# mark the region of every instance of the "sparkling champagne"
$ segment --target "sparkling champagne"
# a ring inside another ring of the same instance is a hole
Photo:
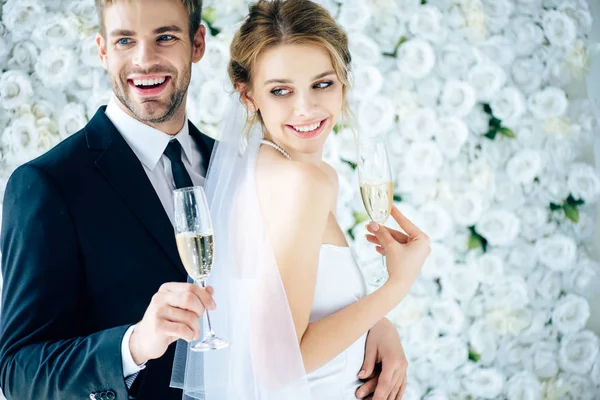
[[[364,183],[360,185],[360,189],[363,202],[368,214],[372,220],[380,224],[382,224],[386,222],[390,215],[392,207],[393,195],[393,185],[391,181],[377,184]]]
[[[184,232],[176,235],[177,248],[184,266],[190,277],[196,281],[205,281],[210,275],[213,263],[213,234],[206,235],[190,232]]]

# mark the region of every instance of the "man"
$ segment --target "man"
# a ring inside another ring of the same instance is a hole
[[[214,141],[200,133],[185,117],[186,96],[191,74],[191,66],[202,58],[205,48],[205,28],[200,25],[201,0],[96,0],[102,28],[96,40],[102,65],[109,73],[113,96],[107,107],[102,107],[83,129],[39,158],[15,170],[7,186],[4,203],[1,245],[4,283],[0,319],[0,383],[8,399],[181,399],[181,391],[169,387],[175,339],[194,340],[200,336],[199,320],[205,309],[215,309],[211,287],[204,290],[189,283],[177,252],[172,224],[172,189],[202,184]],[[385,393],[398,392],[405,381],[405,359],[395,330],[386,319],[371,331],[368,344],[362,396],[368,396],[378,384],[376,398],[388,398]],[[381,374],[373,372],[377,363],[381,363]]]

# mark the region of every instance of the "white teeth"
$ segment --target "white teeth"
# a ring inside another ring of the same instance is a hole
[[[134,79],[133,82],[135,86],[152,86],[161,84],[165,82],[166,81],[166,77],[161,77],[163,78],[145,79]]]
[[[294,129],[300,132],[308,132],[316,130],[320,125],[321,123],[320,122],[310,125],[297,126],[293,126]]]

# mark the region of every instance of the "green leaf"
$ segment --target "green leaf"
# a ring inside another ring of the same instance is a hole
[[[568,204],[564,204],[564,206],[563,206],[566,217],[575,223],[578,223],[579,219],[579,211],[577,207],[577,206],[572,205]]]
[[[390,53],[388,52],[383,53],[384,56],[393,57],[395,58],[397,55],[398,50],[402,44],[406,42],[408,40],[407,37],[403,36],[401,36],[395,46],[393,52]]]
[[[469,346],[469,357],[468,355],[469,360],[476,362],[479,362],[480,358],[481,360],[481,355],[476,352]]]
[[[483,106],[484,112],[486,112],[486,113],[491,115],[492,114],[492,110],[490,105],[486,103],[484,103]]]
[[[500,129],[499,127],[499,132],[504,136],[511,139],[515,139],[516,137],[515,133],[509,128],[505,127],[501,127]]]
[[[347,230],[347,234],[353,239],[351,240],[355,240],[355,236],[353,230],[353,228],[351,228]]]
[[[496,136],[498,131],[494,129],[490,129],[487,133],[482,136],[484,136],[491,140],[495,140]]]
[[[348,164],[353,170],[356,170],[357,166],[357,164],[353,162],[348,160],[342,159],[342,162],[344,162]]]
[[[482,247],[482,243],[480,239],[481,238],[479,235],[473,234],[469,236],[468,243],[468,250],[473,250]]]
[[[572,194],[569,194],[569,195],[565,202],[568,204],[578,206],[580,206],[584,204],[584,200],[580,199],[575,199]]]
[[[214,8],[207,8],[202,11],[202,20],[206,23],[210,25],[214,24],[214,23],[216,19],[216,9]]]
[[[402,202],[403,200],[404,199],[400,196],[402,195],[394,194],[393,199],[394,202]]]
[[[356,225],[354,226],[358,225],[368,220],[369,219],[367,214],[363,212],[359,212],[355,211],[353,214],[355,222]]]
[[[490,119],[489,124],[490,127],[499,128],[501,127],[502,122],[501,120],[496,118],[492,116]]]
[[[556,211],[562,209],[563,207],[562,205],[558,205],[554,203],[550,203],[550,210],[552,211]]]
[[[427,4],[427,0],[421,0],[421,5],[426,5]]]

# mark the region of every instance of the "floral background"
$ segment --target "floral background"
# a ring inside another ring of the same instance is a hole
[[[395,201],[399,208],[425,230],[433,240],[433,252],[409,296],[390,315],[402,336],[409,363],[409,383],[404,399],[597,399],[600,392],[600,355],[597,335],[584,329],[591,312],[587,298],[598,288],[600,265],[591,259],[586,242],[595,232],[594,204],[600,196],[600,180],[593,166],[582,161],[598,133],[598,116],[587,96],[573,95],[568,88],[586,78],[596,46],[588,39],[593,21],[586,0],[321,0],[349,34],[353,60],[354,89],[350,100],[360,135],[386,135],[395,177]],[[79,130],[111,94],[106,74],[99,66],[94,38],[98,24],[92,0],[0,0],[0,195],[12,170]],[[247,0],[205,0],[204,22],[209,28],[206,57],[194,67],[189,99],[188,116],[205,132],[215,136],[226,101],[228,47],[234,28],[247,12]],[[364,239],[366,217],[357,188],[355,143],[351,129],[342,122],[328,141],[326,157],[340,173],[339,221],[351,240],[368,278],[382,262]]]

